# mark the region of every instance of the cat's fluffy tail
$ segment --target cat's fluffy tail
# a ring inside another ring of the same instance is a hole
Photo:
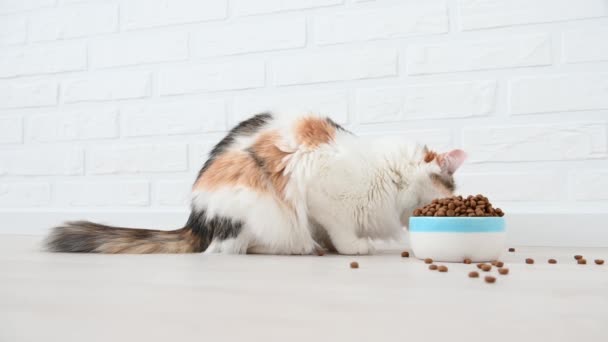
[[[49,250],[55,252],[97,253],[120,254],[179,253],[192,253],[204,251],[204,244],[200,237],[187,227],[177,230],[169,231],[123,228],[107,226],[86,221],[73,221],[54,228],[46,241],[46,245]]]

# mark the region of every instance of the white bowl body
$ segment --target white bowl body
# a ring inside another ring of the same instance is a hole
[[[505,246],[505,232],[501,233],[410,233],[410,243],[413,251],[416,257],[421,259],[430,258],[436,261],[451,262],[461,262],[466,258],[470,259],[474,262],[481,262],[497,260],[500,258]]]
[[[452,262],[461,262],[467,258],[475,262],[485,262],[499,259],[504,250],[506,234],[504,219],[497,217],[481,217],[477,218],[453,217],[448,218],[432,217],[412,217],[410,221],[409,234],[411,247],[416,257],[421,259],[430,258],[435,261]]]

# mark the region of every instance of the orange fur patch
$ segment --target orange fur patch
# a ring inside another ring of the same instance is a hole
[[[288,177],[284,175],[285,163],[285,158],[290,154],[279,149],[277,145],[281,137],[278,131],[271,131],[261,134],[260,136],[253,145],[251,149],[263,164],[263,168],[267,173],[274,188],[281,197],[283,196],[286,185],[288,181]]]
[[[307,117],[298,121],[295,131],[297,141],[301,144],[311,147],[316,147],[322,144],[325,144],[333,141],[337,129],[325,119],[311,117]]]
[[[223,154],[213,161],[209,167],[194,184],[193,189],[206,190],[215,190],[221,186],[232,185],[240,185],[248,187],[257,191],[263,192],[267,190],[267,183],[264,174],[255,161],[248,153],[239,151],[231,151]]]
[[[424,161],[427,163],[429,163],[437,158],[438,154],[433,151],[429,151],[431,150],[427,151],[424,157]]]

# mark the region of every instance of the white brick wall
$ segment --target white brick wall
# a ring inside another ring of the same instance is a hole
[[[57,104],[57,100],[58,84],[54,81],[21,81],[17,80],[3,81],[0,80],[0,108],[24,108],[31,107],[48,106]]]
[[[23,47],[19,47],[3,48],[0,54],[0,78],[50,73],[55,73],[80,70],[86,69],[86,44],[79,42],[62,42],[53,44],[39,44]]]
[[[108,146],[91,148],[87,151],[86,164],[87,172],[93,174],[111,174],[134,173],[159,172],[186,171],[188,166],[187,146],[183,144],[175,144],[171,144],[132,146],[134,145],[122,146]]]
[[[442,0],[429,0],[425,1],[411,2],[397,6],[388,6],[374,9],[366,8],[342,11],[319,16],[315,18],[314,34],[317,43],[323,45],[359,41],[396,38],[419,35],[441,34],[448,32],[448,20],[446,3]]]
[[[25,148],[21,147],[0,150],[0,176],[47,176],[58,175],[73,176],[82,175],[83,171],[83,154],[81,149],[70,147],[47,147],[34,146]]]
[[[506,37],[495,36],[490,39],[478,40],[470,40],[433,44],[411,45],[408,50],[407,59],[407,72],[412,75],[476,70],[548,65],[552,63],[551,52],[551,36],[544,34],[538,35],[511,36]]]
[[[479,29],[506,26],[539,23],[572,20],[608,16],[608,4],[603,0],[510,0],[506,1],[486,0],[459,0],[459,5],[461,26],[464,30]]]
[[[295,57],[283,57],[272,60],[273,74],[273,80],[276,85],[290,85],[353,80],[397,76],[397,54],[395,50],[383,50],[367,48],[363,50],[359,49],[338,50],[334,49],[329,52],[302,53]]]
[[[186,60],[188,53],[188,46],[187,33],[178,31],[174,32],[165,32],[161,31],[153,34],[146,32],[126,33],[116,36],[108,36],[92,39],[89,44],[89,59],[91,68],[104,68],[129,65],[134,65],[158,62]]]
[[[227,0],[222,0],[133,0],[124,2],[121,7],[121,25],[123,29],[127,30],[147,28],[159,26],[166,26],[178,24],[202,22],[212,20],[219,20],[226,17],[227,9]]]
[[[384,87],[368,89],[361,89],[357,94],[357,109],[358,117],[361,123],[371,123],[401,121],[411,119],[434,119],[459,118],[488,115],[495,110],[496,81],[477,81],[475,82],[463,82],[397,87]]]
[[[0,117],[0,144],[17,143],[22,143],[22,135],[23,131],[21,118],[17,117],[9,117]]]
[[[35,114],[28,116],[26,125],[27,129],[27,140],[33,142],[42,142],[63,141],[93,139],[114,138],[118,136],[117,114],[117,110],[111,107],[105,108],[88,107],[79,110],[61,111],[51,112],[43,114]]]
[[[391,135],[422,142],[440,150],[462,147],[471,155],[460,173],[462,192],[485,193],[510,212],[608,212],[608,3],[604,0],[195,0],[123,0],[101,1],[57,0],[0,0],[0,222],[4,213],[96,210],[110,222],[121,213],[187,212],[188,191],[209,150],[232,125],[254,113],[276,108],[326,113],[358,134],[377,136]]]
[[[231,63],[192,65],[167,68],[161,69],[157,75],[158,88],[161,95],[171,95],[200,92],[210,92],[226,90],[237,90],[263,87],[265,83],[265,65],[263,61],[248,61],[244,62],[239,61]]]
[[[118,12],[118,6],[114,4],[102,4],[87,4],[48,9],[33,13],[29,18],[29,39],[33,42],[49,40],[66,39],[113,32],[117,30],[118,20],[116,13]]]
[[[149,204],[149,183],[145,181],[77,181],[75,182],[60,182],[55,187],[56,197],[56,201],[62,205],[80,207],[105,207],[128,206],[145,206]],[[97,196],[90,196],[93,192]]]
[[[600,28],[602,29],[590,30],[575,30],[564,32],[563,37],[563,46],[564,60],[568,63],[575,63],[599,61],[604,61],[608,60],[608,41],[605,39],[608,35],[608,28]]]
[[[25,43],[27,36],[27,22],[25,16],[17,16],[10,18],[4,18],[0,22],[0,46],[4,45],[8,45],[19,44]]]
[[[243,16],[259,14],[270,13],[293,10],[300,10],[309,9],[317,7],[329,6],[341,4],[345,1],[343,0],[258,0],[254,1],[246,0],[235,0],[231,2],[235,10],[236,15]]]
[[[109,72],[91,73],[80,75],[76,77],[66,77],[61,84],[61,97],[64,103],[69,103],[87,101],[108,101],[124,99],[132,99],[146,97],[151,94],[151,73],[144,71],[127,72]]]
[[[224,23],[202,26],[191,33],[191,47],[193,57],[197,58],[253,52],[278,50],[302,47],[306,44],[306,22],[303,16],[276,18],[247,18],[228,25]]]
[[[180,99],[168,102],[135,104],[125,105],[121,108],[122,124],[122,131],[124,136],[171,135],[204,133],[207,132],[221,132],[226,130],[226,103],[222,100],[194,100]]]
[[[50,198],[51,188],[48,183],[32,183],[13,182],[9,183],[0,183],[0,205],[5,208],[22,207],[35,207],[50,205]]]

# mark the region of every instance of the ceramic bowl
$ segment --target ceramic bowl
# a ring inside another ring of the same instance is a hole
[[[409,228],[410,245],[416,257],[420,259],[430,258],[435,261],[450,262],[461,262],[467,258],[474,262],[485,262],[499,259],[505,247],[506,227],[504,217],[411,217]]]

